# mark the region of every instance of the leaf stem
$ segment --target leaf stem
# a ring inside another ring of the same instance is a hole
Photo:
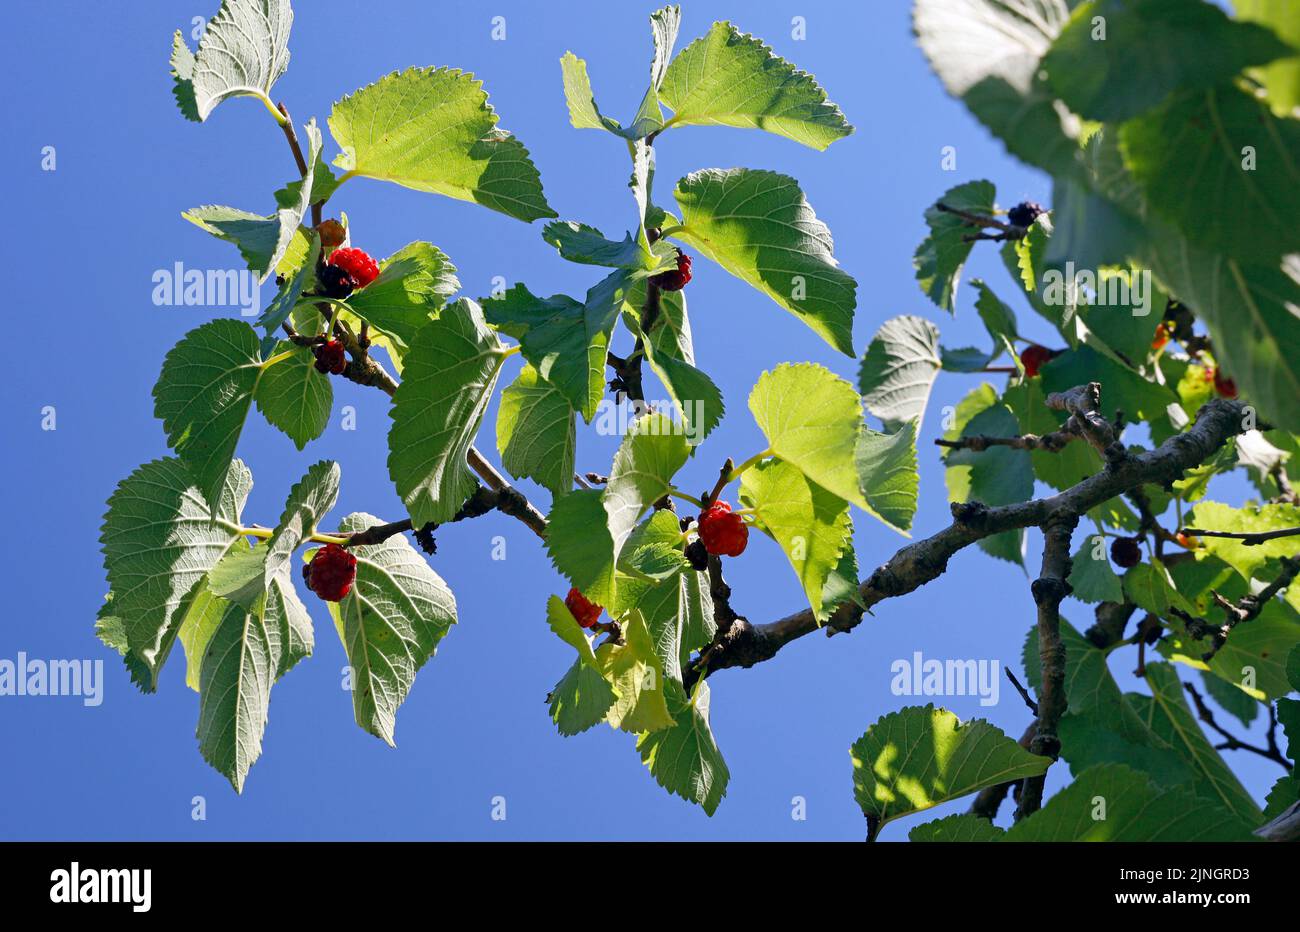
[[[310,541],[320,543],[342,545],[348,542],[350,536],[343,536],[314,533],[307,539]]]
[[[775,454],[770,447],[752,456],[733,469],[727,477],[728,482],[734,481],[740,477],[744,472],[762,460]]]
[[[255,95],[265,106],[275,119],[279,126],[284,127],[289,121],[287,117],[282,113],[268,96],[264,93],[259,92]]]
[[[700,499],[674,488],[667,493],[671,496],[687,502],[699,508],[703,509],[703,504]]]
[[[286,350],[269,358],[262,363],[260,368],[264,370],[275,364],[284,360],[293,355],[294,350]]]

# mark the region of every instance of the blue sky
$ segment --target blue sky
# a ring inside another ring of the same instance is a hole
[[[545,597],[566,590],[528,530],[498,514],[444,529],[433,565],[455,590],[461,617],[399,711],[395,751],[357,728],[341,681],[345,658],[323,606],[312,600],[318,650],[275,686],[263,752],[240,798],[197,754],[196,707],[178,650],[156,695],[141,696],[91,630],[105,587],[97,538],[106,496],[134,467],[168,452],[149,396],[165,353],[184,332],[231,309],[154,306],[152,276],[158,268],[236,268],[237,252],[182,221],[181,210],[210,202],[266,212],[294,169],[282,135],[255,101],[227,102],[202,127],[183,120],[173,105],[166,63],[172,31],[218,5],[137,1],[104,15],[72,1],[17,5],[10,13],[1,60],[8,88],[5,172],[10,334],[26,344],[8,354],[0,391],[9,421],[2,470],[9,594],[0,658],[102,658],[106,683],[97,708],[70,697],[0,697],[0,838],[245,839],[861,839],[866,826],[853,800],[848,746],[879,716],[916,700],[890,694],[891,662],[912,657],[992,659],[1015,668],[1034,611],[1025,573],[971,549],[955,557],[946,576],[904,599],[884,603],[851,636],[802,639],[759,668],[723,671],[713,679],[713,726],[733,778],[714,818],[658,788],[639,762],[632,737],[602,726],[568,740],[557,735],[542,700],[573,658],[544,623]],[[1000,204],[1050,199],[1049,179],[1018,164],[942,91],[911,39],[907,3],[686,2],[679,48],[718,19],[730,19],[818,78],[858,130],[823,154],[768,134],[710,127],[669,131],[657,145],[660,202],[676,178],[698,168],[744,166],[794,174],[834,235],[838,260],[859,282],[855,344],[860,350],[886,318],[915,313],[936,321],[951,347],[988,342],[964,287],[955,320],[930,305],[912,279],[911,255],[924,234],[923,209],[952,184],[985,177],[997,183]],[[601,108],[621,118],[633,113],[645,87],[652,3],[318,2],[298,4],[289,72],[275,88],[298,122],[326,118],[333,100],[393,70],[416,64],[458,66],[483,78],[502,122],[530,149],[558,213],[618,233],[633,221],[625,149],[613,136],[569,127],[557,60],[568,49],[586,58]],[[417,238],[437,243],[456,262],[466,295],[484,295],[497,275],[542,294],[583,294],[601,273],[561,261],[533,227],[472,205],[363,179],[344,187],[333,206],[348,212],[355,244],[380,257]],[[857,366],[743,282],[700,259],[688,292],[698,361],[722,388],[730,414],[684,473],[687,487],[707,487],[724,456],[746,457],[762,445],[744,401],[759,373],[781,362],[812,360],[853,378]],[[290,485],[321,457],[340,461],[344,486],[331,522],[356,509],[394,520],[404,515],[386,473],[387,399],[375,391],[337,382],[334,420],[302,454],[254,413],[238,447],[256,482],[244,518],[272,525]],[[758,537],[728,571],[738,610],[760,623],[799,608],[798,585],[776,546]],[[935,446],[940,411],[977,384],[973,376],[941,375],[920,437],[921,501],[914,532],[924,536],[947,525],[947,499]],[[998,705],[983,709],[975,696],[941,700],[962,718],[984,717],[1019,737],[1029,713],[1004,681]],[[869,570],[904,542],[873,519],[858,517],[858,561]],[[1260,799],[1278,774],[1275,765],[1239,753],[1230,761]],[[993,251],[977,251],[966,277],[986,277],[1006,300],[1018,301]],[[578,468],[606,471],[614,441],[579,431]],[[1046,324],[1017,302],[1023,333],[1051,342]],[[1086,628],[1092,611],[1068,601],[1066,617]],[[340,430],[340,406],[355,405],[357,430]],[[957,171],[940,170],[940,149],[957,147]],[[489,559],[493,536],[507,538],[507,560]],[[1247,490],[1231,481],[1216,491],[1235,504]],[[505,16],[506,41],[491,39],[492,16]],[[883,838],[903,838],[913,819],[886,827]],[[807,820],[791,819],[793,797],[807,799]],[[45,146],[57,150],[56,171],[40,170]],[[806,17],[807,39],[791,38],[793,16]],[[45,406],[56,408],[57,430],[40,429]],[[490,819],[494,796],[506,798],[506,820]],[[494,457],[490,415],[479,445]],[[206,820],[192,819],[193,798],[206,799]],[[1133,657],[1113,663],[1126,685]],[[1029,565],[1036,568],[1039,538],[1030,535]]]

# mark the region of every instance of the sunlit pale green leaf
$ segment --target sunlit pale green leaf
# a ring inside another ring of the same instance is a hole
[[[394,72],[336,102],[329,118],[330,130],[343,152],[333,162],[347,174],[386,180],[410,188],[478,203],[526,222],[556,215],[545,201],[539,175],[525,148],[514,136],[497,127],[498,118],[477,78],[457,69],[429,67]]]

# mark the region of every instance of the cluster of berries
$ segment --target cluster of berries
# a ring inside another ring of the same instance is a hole
[[[697,524],[699,539],[687,547],[687,554],[696,569],[703,570],[707,562],[707,555],[739,556],[747,548],[748,528],[742,516],[733,512],[728,502],[719,500],[711,504],[699,517]],[[603,611],[602,605],[591,602],[575,587],[570,589],[565,599],[565,605],[582,628],[596,627]],[[694,548],[702,549],[704,554],[691,554]]]
[[[349,247],[334,248],[325,264],[318,269],[317,278],[320,293],[327,297],[342,300],[374,281],[379,275],[378,263],[363,250]],[[331,338],[313,348],[316,370],[323,374],[341,374],[347,366],[343,343],[336,339]],[[337,246],[344,241],[345,231],[337,220],[326,220],[317,228],[324,247]]]
[[[651,277],[650,281],[663,291],[675,291],[680,290],[691,281],[692,258],[677,248],[677,268]]]

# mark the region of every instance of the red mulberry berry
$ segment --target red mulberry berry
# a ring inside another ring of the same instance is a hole
[[[1222,374],[1221,369],[1216,368],[1213,375],[1213,379],[1215,391],[1222,397],[1232,399],[1237,397],[1238,392],[1234,380]]]
[[[379,276],[379,267],[375,260],[362,250],[355,248],[346,247],[337,249],[332,253],[329,259],[329,265],[339,268],[349,274],[354,281],[357,289],[364,288]]]
[[[677,254],[677,268],[654,276],[649,280],[662,290],[671,291],[681,290],[691,279],[692,258],[678,249]]]
[[[1047,362],[1056,356],[1057,352],[1033,343],[1022,352],[1020,358],[1027,377],[1033,377],[1037,376],[1041,367]]]
[[[1033,202],[1023,202],[1011,208],[1008,212],[1008,219],[1011,224],[1017,227],[1024,228],[1030,227],[1038,217],[1045,212],[1042,206]]]
[[[310,563],[304,567],[304,578],[308,586],[324,601],[340,602],[351,590],[356,576],[357,558],[340,545],[330,543],[318,550],[314,555]]]
[[[597,623],[603,611],[603,607],[588,600],[575,586],[570,589],[565,599],[565,605],[582,628],[591,628]]]
[[[737,557],[747,548],[748,530],[742,516],[732,512],[729,503],[718,500],[702,513],[699,519],[699,536],[709,554]]]
[[[1138,537],[1123,537],[1113,540],[1110,550],[1111,558],[1116,565],[1126,569],[1136,566],[1141,560],[1141,550]]]
[[[346,367],[346,361],[343,344],[339,341],[332,339],[323,344],[319,344],[312,349],[316,359],[314,366],[317,371],[323,374],[341,374]]]

